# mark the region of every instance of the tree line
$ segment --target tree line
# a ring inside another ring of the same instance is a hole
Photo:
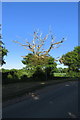
[[[9,79],[13,79],[14,77],[14,80],[21,79],[25,80],[26,79],[36,79],[34,80],[41,79],[39,80],[48,79],[53,79],[54,75],[54,73],[67,73],[63,76],[68,77],[80,77],[80,46],[75,46],[73,50],[63,55],[62,56],[61,58],[57,59],[55,59],[49,54],[51,50],[59,47],[65,40],[63,37],[62,40],[58,42],[55,42],[52,32],[50,30],[49,32],[46,36],[42,36],[42,33],[37,32],[39,31],[34,31],[33,36],[32,42],[25,41],[27,42],[24,44],[21,43],[17,41],[14,41],[14,42],[19,44],[20,45],[25,48],[25,49],[31,51],[26,55],[21,57],[23,57],[22,63],[26,65],[26,67],[20,70],[6,70],[2,69],[3,73],[7,73],[6,74]],[[4,46],[4,43],[2,41],[2,37],[0,33],[0,64],[2,65],[6,63],[4,59],[4,56],[7,55],[8,51]],[[59,61],[60,63],[65,65],[69,67],[64,69],[60,68],[57,68],[57,64],[56,61]],[[47,41],[48,37],[51,39],[51,42],[48,49],[46,50],[45,51],[44,47]],[[5,75],[4,77],[6,77]]]

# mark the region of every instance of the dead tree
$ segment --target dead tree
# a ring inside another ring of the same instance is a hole
[[[20,44],[18,45],[22,46],[27,50],[31,51],[34,56],[38,58],[44,59],[45,57],[49,55],[49,52],[53,49],[57,48],[63,43],[65,39],[63,37],[62,40],[58,42],[53,42],[55,41],[53,35],[50,33],[49,33],[44,37],[42,39],[42,33],[39,34],[38,31],[34,31],[33,35],[33,39],[31,43],[27,41],[25,42],[27,43],[23,44],[17,41],[15,41],[13,42]],[[45,43],[50,35],[51,39],[51,43],[48,49],[47,50],[41,49],[45,44]],[[26,56],[21,56],[24,58],[26,58]]]

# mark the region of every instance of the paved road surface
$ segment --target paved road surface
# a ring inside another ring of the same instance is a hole
[[[76,118],[78,115],[78,82],[74,82],[76,81],[72,82],[67,82],[55,85],[48,86],[42,89],[37,91],[34,93],[30,93],[29,98],[27,98],[21,102],[11,105],[7,106],[8,107],[3,108],[3,118]]]

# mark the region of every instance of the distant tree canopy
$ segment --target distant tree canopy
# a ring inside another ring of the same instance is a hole
[[[75,47],[73,51],[69,52],[62,56],[62,58],[60,60],[61,64],[62,62],[63,64],[68,66],[68,70],[71,71],[71,70],[74,71],[78,72],[80,69],[80,46],[76,46],[78,47]]]
[[[4,43],[2,41],[2,35],[0,33],[0,65],[2,65],[6,63],[4,59],[4,56],[6,56],[8,51],[4,46]],[[0,31],[1,29],[1,23],[0,25]]]

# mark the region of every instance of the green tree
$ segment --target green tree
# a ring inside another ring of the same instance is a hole
[[[79,72],[80,68],[80,46],[76,46],[78,47],[75,47],[73,51],[67,53],[61,57],[60,62],[63,63],[63,64],[68,66],[68,71],[72,71]]]
[[[36,58],[38,57],[36,57],[32,54],[29,54],[25,57],[27,58],[23,58],[22,63],[26,65],[27,65],[28,70],[29,68],[33,69],[34,68],[35,69],[37,67],[41,67],[42,69],[49,68],[50,66],[51,70],[53,68],[55,72],[57,68],[56,69],[57,64],[55,63],[55,59],[50,56],[45,56],[44,58],[46,59],[42,59],[41,57]]]
[[[32,54],[28,54],[26,58],[23,59],[22,63],[26,65],[26,69],[28,69],[30,73],[31,73],[35,74],[36,72],[36,74],[40,72],[41,72],[42,76],[44,74],[44,71],[46,75],[49,79],[49,77],[54,75],[52,74],[57,71],[57,66],[56,68],[57,65],[55,61],[55,59],[50,56],[46,56],[45,59],[39,58],[40,57],[37,58],[33,55]],[[41,71],[37,72],[35,71],[39,69],[37,68],[41,68],[39,70]],[[43,74],[42,73],[43,70]]]
[[[26,65],[28,69],[29,68],[32,68],[30,69],[35,68],[33,69],[37,68],[36,69],[38,68],[45,69],[45,71],[49,71],[47,72],[51,74],[52,71],[55,71],[56,67],[56,63],[54,62],[54,58],[52,58],[49,54],[49,52],[53,49],[57,48],[64,42],[64,38],[62,38],[62,40],[58,42],[53,42],[55,41],[54,38],[53,34],[50,32],[46,35],[43,37],[41,32],[40,34],[38,31],[34,31],[33,36],[32,34],[33,38],[31,42],[26,41],[26,42],[27,43],[23,44],[17,41],[14,41],[14,42],[19,44],[19,45],[24,47],[25,49],[30,51],[32,53],[27,54],[29,55],[23,56],[22,56],[23,58],[22,63]],[[47,41],[51,43],[47,46],[49,46],[46,51],[45,48],[44,50],[47,40],[50,39],[52,40],[50,41],[51,40]]]
[[[58,70],[59,73],[62,73],[63,72],[63,68],[59,67]]]
[[[45,79],[45,72],[40,68],[42,67],[37,66],[36,70],[35,71],[32,76],[32,79],[35,80],[40,81],[44,81]]]
[[[31,54],[28,54],[24,59],[23,57],[22,63],[29,66],[35,66],[35,67],[40,65],[41,66],[45,66],[47,64],[52,64],[54,60],[54,58],[53,60],[51,56],[47,56],[47,55],[42,58],[41,56],[37,57],[33,54],[29,53]]]
[[[62,73],[67,73],[68,69],[69,68],[63,68],[62,71]]]
[[[5,56],[7,55],[8,51],[4,46],[4,43],[2,41],[2,35],[0,33],[0,65],[2,65],[6,63],[4,57]],[[0,31],[1,29],[1,24],[0,26]]]
[[[57,65],[54,58],[50,57],[49,57],[48,61],[45,67],[45,69],[46,77],[50,79],[53,78],[54,74],[54,72],[58,71],[57,70],[57,66],[56,68]]]

